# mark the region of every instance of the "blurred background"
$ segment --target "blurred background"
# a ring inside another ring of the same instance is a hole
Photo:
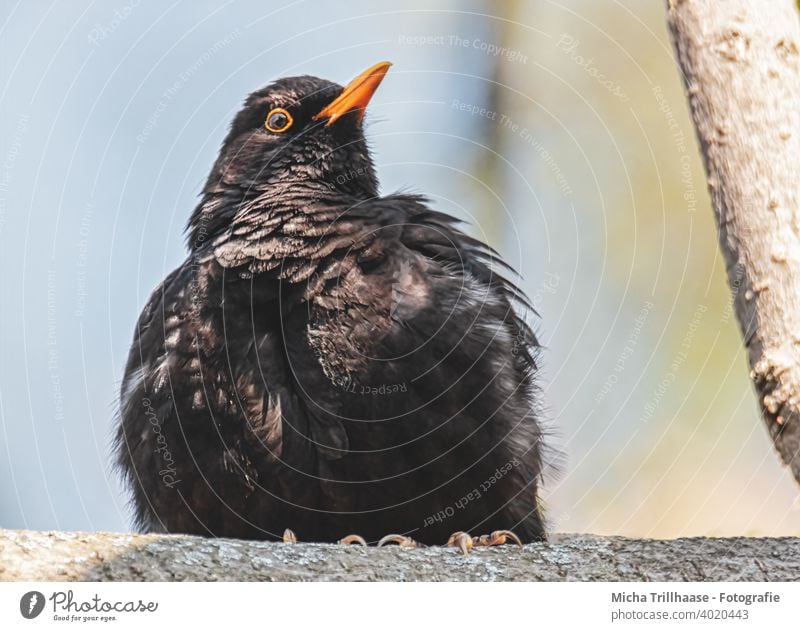
[[[637,536],[800,534],[798,488],[778,461],[759,417],[721,260],[701,162],[666,29],[662,0],[471,2],[440,0],[389,2],[123,0],[69,2],[7,0],[0,4],[0,493],[0,527],[128,531],[130,511],[108,456],[117,392],[136,319],[150,292],[185,256],[182,230],[233,115],[247,93],[281,76],[312,74],[343,83],[379,59],[395,63],[369,109],[368,131],[385,193],[401,189],[426,193],[438,208],[462,217],[517,269],[541,317],[530,316],[545,346],[541,379],[553,444],[565,454],[559,471],[550,471],[545,491],[551,529]]]

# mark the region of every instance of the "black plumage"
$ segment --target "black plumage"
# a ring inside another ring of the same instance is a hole
[[[422,197],[398,194],[382,197],[360,123],[365,105],[389,65],[376,66],[346,88],[311,76],[282,79],[251,95],[235,118],[187,228],[190,254],[154,291],[137,324],[121,390],[120,421],[116,438],[117,458],[132,494],[136,523],[142,530],[271,539],[291,527],[302,540],[333,541],[353,531],[372,541],[390,532],[405,533],[424,543],[444,543],[452,531],[511,529],[525,541],[545,536],[537,496],[542,446],[534,379],[537,341],[516,309],[526,306],[517,289],[499,273],[503,265],[494,251],[461,231],[454,218],[431,209]]]

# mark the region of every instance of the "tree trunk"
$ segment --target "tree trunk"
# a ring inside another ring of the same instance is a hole
[[[669,540],[632,539],[583,535],[555,535],[547,542],[476,549],[466,557],[453,547],[401,548],[395,546],[383,548],[321,544],[290,544],[170,535],[129,535],[106,533],[47,532],[0,530],[0,580],[5,581],[377,581],[568,581],[800,581],[800,538],[692,538]]]
[[[800,24],[793,0],[667,0],[669,25],[684,80],[708,176],[708,182],[735,307],[749,357],[752,378],[769,432],[781,457],[800,482],[800,194]]]

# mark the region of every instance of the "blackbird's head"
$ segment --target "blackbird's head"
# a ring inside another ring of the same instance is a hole
[[[273,195],[276,203],[289,192],[293,195],[314,195],[314,191],[339,192],[359,198],[377,196],[377,179],[363,133],[362,123],[366,107],[391,64],[383,61],[369,68],[344,87],[326,80],[310,76],[283,78],[251,94],[233,121],[218,158],[203,189],[204,198],[189,223],[190,236],[197,231],[198,223],[224,224],[224,215],[230,220],[237,207],[256,198],[269,200]]]

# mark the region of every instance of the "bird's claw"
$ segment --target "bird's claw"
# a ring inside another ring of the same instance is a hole
[[[339,540],[338,543],[344,545],[357,544],[363,546],[367,546],[367,543],[364,538],[359,535],[351,534]]]
[[[522,542],[516,534],[509,530],[496,530],[489,535],[485,535],[475,538],[474,543],[475,546],[487,546],[502,545],[506,543],[509,539],[522,548]]]
[[[417,542],[413,539],[404,535],[394,534],[389,534],[380,539],[377,545],[379,547],[394,543],[402,547],[418,547]]]
[[[484,547],[505,544],[509,539],[521,547],[522,543],[518,536],[510,530],[497,530],[488,535],[483,535],[476,537],[471,537],[468,532],[458,531],[451,535],[447,543],[448,546],[457,547],[461,550],[462,554],[466,555],[476,546]]]
[[[447,546],[458,547],[461,551],[463,555],[467,555],[474,545],[474,538],[467,533],[462,531],[457,531],[451,535],[447,542]]]
[[[284,532],[282,539],[283,543],[296,544],[297,542],[297,538],[295,534],[292,530],[287,528]]]

